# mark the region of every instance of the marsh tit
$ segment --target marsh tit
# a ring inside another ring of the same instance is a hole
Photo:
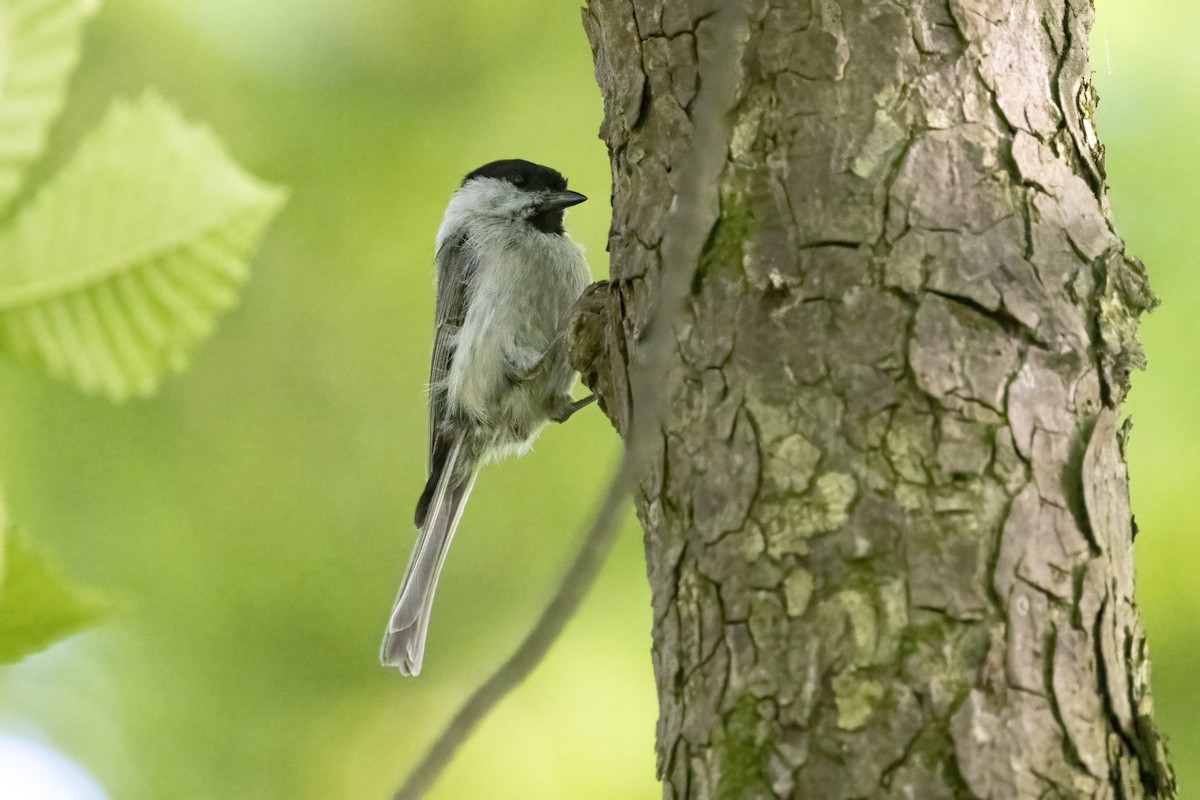
[[[436,238],[436,313],[429,393],[429,443],[427,481],[414,512],[418,533],[381,646],[381,662],[412,676],[420,672],[431,606],[439,573],[480,465],[527,450],[548,420],[563,421],[593,398],[573,402],[570,393],[575,377],[565,353],[564,331],[572,305],[589,283],[589,272],[581,248],[566,236],[563,225],[564,209],[584,201],[586,196],[567,189],[567,181],[556,170],[521,160],[492,161],[468,174],[450,200]]]

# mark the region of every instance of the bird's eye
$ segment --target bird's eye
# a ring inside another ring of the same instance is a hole
[[[515,186],[519,187],[523,187],[526,183],[526,179],[523,175],[518,175],[513,178],[512,182]]]

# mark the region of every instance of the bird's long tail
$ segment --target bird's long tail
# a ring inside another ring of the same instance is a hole
[[[420,525],[417,539],[396,599],[381,647],[380,658],[384,665],[395,666],[405,675],[417,675],[420,671],[430,612],[438,578],[447,552],[467,499],[474,483],[477,465],[460,438],[455,440],[447,456],[430,475],[431,492],[427,508],[418,510]]]

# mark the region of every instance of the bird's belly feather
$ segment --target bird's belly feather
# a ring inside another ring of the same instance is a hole
[[[528,448],[560,398],[570,390],[574,375],[566,359],[562,333],[571,307],[590,279],[581,252],[566,238],[538,233],[529,243],[504,249],[504,256],[479,265],[469,309],[457,337],[455,351],[446,386],[450,415],[472,426],[481,443],[494,457]]]

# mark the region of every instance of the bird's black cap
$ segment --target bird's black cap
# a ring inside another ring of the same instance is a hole
[[[506,180],[519,188],[531,191],[564,191],[567,187],[567,180],[557,170],[520,159],[511,159],[490,162],[469,173],[463,180],[463,185],[475,178],[492,178]]]

